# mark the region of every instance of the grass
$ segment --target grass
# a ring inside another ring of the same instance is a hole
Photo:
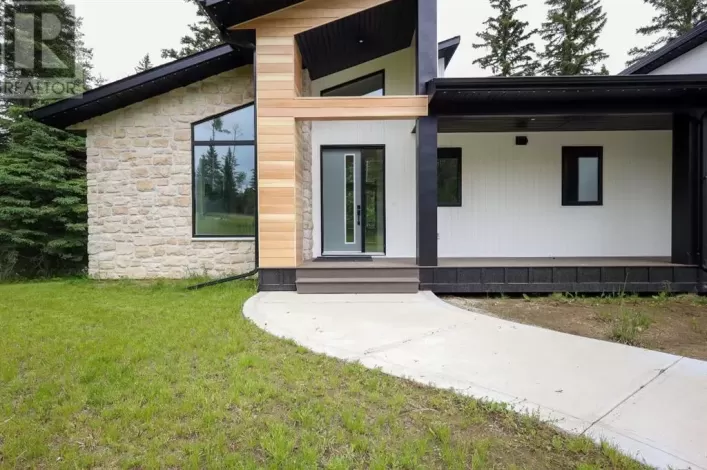
[[[628,309],[623,308],[618,317],[614,319],[610,337],[611,340],[624,344],[637,346],[640,345],[639,336],[643,331],[647,330],[651,323],[651,319],[644,314]]]
[[[75,281],[0,284],[0,467],[205,468],[374,468],[470,468],[600,468],[633,469],[641,466],[607,446],[597,446],[585,438],[567,436],[529,416],[518,416],[502,404],[480,402],[312,353],[292,343],[269,336],[241,316],[242,303],[255,292],[251,282],[234,283],[193,292],[184,291],[185,282],[101,282]]]
[[[255,216],[251,215],[237,214],[213,213],[207,214],[198,214],[196,222],[197,232],[203,236],[252,236],[255,232]]]

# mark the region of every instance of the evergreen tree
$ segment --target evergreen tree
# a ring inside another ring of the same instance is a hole
[[[6,123],[10,140],[0,152],[0,262],[3,266],[0,276],[18,275],[29,276],[74,272],[84,266],[86,258],[86,204],[85,157],[84,140],[76,135],[49,127],[25,117],[26,110],[13,105]]]
[[[707,0],[645,0],[643,1],[653,7],[656,13],[649,24],[636,30],[638,35],[653,37],[658,36],[650,45],[641,48],[635,47],[629,51],[630,58],[626,65],[631,65],[676,38],[688,32],[701,22],[707,20]]]
[[[596,45],[607,20],[599,0],[545,0],[549,8],[546,22],[542,26],[541,35],[546,44],[544,50],[540,55],[542,62],[542,72],[547,75],[587,75],[600,73],[598,67],[609,55]]]
[[[529,23],[517,19],[516,14],[527,6],[526,4],[513,5],[512,0],[490,0],[492,8],[498,11],[498,16],[489,18],[484,22],[487,30],[477,33],[477,37],[484,42],[477,44],[473,44],[474,49],[483,48],[487,50],[489,54],[473,61],[485,69],[490,69],[495,76],[530,76],[534,75],[539,66],[535,56],[535,47],[531,40],[532,36],[537,33],[537,30],[527,31]]]
[[[143,72],[149,70],[154,67],[151,61],[151,59],[149,53],[148,53],[140,60],[138,64],[135,68],[135,72],[138,73]]]
[[[198,8],[197,15],[198,21],[189,25],[190,34],[183,36],[180,41],[181,47],[179,50],[173,49],[163,49],[161,53],[162,58],[177,59],[185,57],[218,45],[222,43],[220,35],[218,30],[203,11],[196,0],[184,0],[190,3],[194,3]]]
[[[224,159],[223,170],[223,189],[224,213],[231,213],[236,207],[238,195],[238,190],[236,182],[236,177],[235,173],[237,165],[233,150],[229,148]]]
[[[37,2],[21,2],[10,0],[0,0],[0,6],[5,17],[1,34],[5,48],[5,61],[0,72],[4,81],[58,78],[65,76],[66,67],[75,66],[74,92],[80,93],[95,86],[97,78],[93,75],[92,64],[93,53],[91,48],[86,47],[81,29],[82,19],[75,17],[71,8],[67,6],[64,0],[53,0],[41,2],[41,12],[54,15],[58,19],[62,32],[57,39],[53,40],[48,48],[40,41],[28,36],[15,22],[18,15],[36,12]],[[39,77],[38,70],[41,64],[20,64],[22,58],[14,56],[18,46],[18,42],[22,44],[18,49],[35,49],[35,56],[49,57],[56,68],[45,68]],[[34,97],[20,98],[9,98],[4,100],[6,105],[14,104],[25,107],[31,107],[55,98],[37,93]],[[35,31],[35,38],[40,35]]]

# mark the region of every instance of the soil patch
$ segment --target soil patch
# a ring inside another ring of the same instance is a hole
[[[707,298],[692,295],[676,296],[659,295],[652,297],[583,297],[568,295],[554,295],[543,297],[510,298],[444,297],[445,300],[459,307],[491,314],[498,317],[576,335],[617,342],[699,359],[707,360]]]

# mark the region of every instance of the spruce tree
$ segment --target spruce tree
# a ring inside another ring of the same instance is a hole
[[[188,2],[196,4],[198,8],[197,15],[198,21],[189,25],[190,34],[183,36],[180,41],[181,49],[163,49],[161,53],[162,58],[173,59],[179,59],[218,45],[222,43],[220,35],[218,30],[203,11],[196,0],[184,0]]]
[[[531,39],[537,32],[537,30],[527,31],[529,23],[517,19],[516,14],[528,5],[523,4],[513,5],[512,0],[490,0],[492,8],[498,11],[498,16],[490,17],[484,22],[487,30],[477,33],[477,37],[484,42],[472,45],[476,49],[482,48],[487,50],[487,55],[475,60],[474,63],[485,69],[490,69],[493,74],[499,76],[533,76],[540,65],[535,58],[536,51]]]
[[[155,66],[151,63],[151,59],[149,53],[148,53],[140,60],[138,64],[135,68],[135,72],[138,73],[143,72],[149,70]]]
[[[629,66],[668,43],[672,40],[690,31],[702,21],[707,21],[707,0],[643,0],[655,10],[655,15],[648,25],[637,29],[636,33],[643,36],[655,37],[654,41],[646,47],[633,47],[629,52],[630,59],[627,63]]]
[[[0,151],[0,262],[3,266],[0,276],[30,276],[69,273],[82,269],[86,260],[86,204],[85,155],[84,140],[76,135],[38,123],[25,116],[26,109],[13,106],[6,122],[9,141]]]
[[[605,51],[597,46],[597,42],[606,23],[607,19],[599,0],[545,0],[549,8],[546,22],[542,26],[541,35],[545,43],[545,49],[540,55],[542,62],[542,73],[549,75],[588,75],[600,73],[600,65],[608,56]]]

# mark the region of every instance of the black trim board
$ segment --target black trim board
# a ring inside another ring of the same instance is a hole
[[[386,80],[385,69],[384,69],[361,76],[357,77],[347,81],[330,87],[325,89],[321,90],[319,95],[322,97],[331,92],[355,83],[378,75],[382,75],[382,84],[383,96],[387,95],[386,94]]]
[[[430,80],[427,86],[427,92],[430,97],[430,115],[443,117],[460,116],[527,116],[587,114],[640,114],[673,112],[707,108],[707,74],[687,75],[583,76],[561,77],[500,77],[478,78],[438,78]]]
[[[619,75],[647,74],[663,66],[699,46],[707,41],[707,21],[704,21],[687,33],[671,41],[663,47],[640,60],[620,73]]]

